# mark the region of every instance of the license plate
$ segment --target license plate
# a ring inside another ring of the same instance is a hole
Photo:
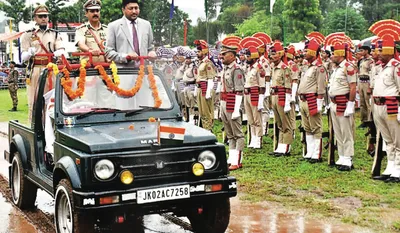
[[[163,188],[151,189],[137,191],[137,203],[140,204],[155,202],[165,201],[172,200],[190,198],[190,186],[188,185],[182,185],[180,186],[176,186]]]

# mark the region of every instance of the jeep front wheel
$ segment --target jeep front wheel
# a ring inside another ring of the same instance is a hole
[[[30,181],[24,176],[24,172],[22,164],[22,161],[18,152],[15,152],[14,155],[11,166],[11,170],[10,183],[13,203],[21,209],[26,209],[33,208],[34,206],[37,194],[37,186]]]
[[[55,223],[56,233],[94,233],[94,222],[90,216],[85,215],[76,213],[74,207],[74,202],[72,194],[72,187],[70,183],[67,179],[62,179],[58,185],[56,189],[55,198]]]
[[[203,205],[203,208],[200,214],[196,208],[196,211],[189,214],[188,218],[191,222],[192,228],[195,233],[207,233],[211,232],[216,233],[224,233],[228,227],[230,215],[230,203],[229,198],[211,202]]]

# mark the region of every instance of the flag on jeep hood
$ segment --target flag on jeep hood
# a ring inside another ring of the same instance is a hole
[[[185,133],[185,128],[174,127],[168,126],[164,126],[160,125],[159,128],[159,137],[161,145],[164,142],[183,142]]]

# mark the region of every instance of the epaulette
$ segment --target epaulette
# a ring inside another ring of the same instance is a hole
[[[400,61],[396,60],[393,60],[392,62],[392,66],[398,66],[400,63]]]
[[[317,60],[315,64],[317,67],[323,66],[323,62],[319,60]]]
[[[86,26],[86,24],[83,24],[77,27],[76,26],[76,30],[80,29]]]
[[[356,72],[356,70],[353,64],[349,62],[346,62],[345,65],[346,69],[347,67],[346,71],[347,75],[353,76]]]
[[[24,32],[31,32],[35,31],[35,28],[32,28],[26,31]]]
[[[287,65],[283,63],[281,67],[283,69],[285,69],[289,67]]]
[[[103,27],[107,28],[109,26],[105,24],[102,24],[102,28]]]

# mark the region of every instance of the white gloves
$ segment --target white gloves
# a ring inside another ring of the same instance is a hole
[[[221,91],[221,82],[218,82],[217,85],[216,93],[220,93]]]
[[[67,52],[63,49],[58,49],[60,50],[57,50],[53,53],[55,57],[61,57],[63,54],[65,58],[69,58],[69,56]]]
[[[235,100],[234,113],[233,111],[231,119],[234,120],[235,120],[240,117],[240,109],[243,98],[243,96],[241,95],[235,95]]]
[[[259,110],[257,111],[262,111],[264,108],[264,94],[259,94],[258,105],[257,109]]]
[[[323,103],[324,99],[321,99],[317,98],[317,108],[318,112],[321,112],[322,111]]]
[[[296,102],[296,96],[298,88],[298,83],[294,83],[293,82],[292,87],[291,102]]]
[[[349,116],[353,114],[354,114],[355,101],[348,101],[347,104],[344,114],[345,117]]]
[[[285,96],[285,101],[284,112],[286,113],[290,112],[291,108],[290,104],[292,96],[290,95],[292,94],[286,93]]]
[[[173,80],[171,88],[173,90],[171,91],[176,91],[175,82]]]
[[[397,119],[400,124],[400,107],[399,105],[398,110]]]
[[[270,96],[270,92],[271,84],[270,82],[266,82],[265,85],[265,90],[266,88],[265,92],[265,96],[263,97],[269,97]]]
[[[28,48],[28,51],[22,52],[21,57],[22,61],[25,62],[23,61],[27,61],[32,57],[30,56],[34,56],[36,51],[35,47],[32,47]]]
[[[213,88],[214,84],[214,83],[213,79],[208,79],[207,82],[207,86],[206,97],[205,95],[206,99],[211,99],[211,92]]]

